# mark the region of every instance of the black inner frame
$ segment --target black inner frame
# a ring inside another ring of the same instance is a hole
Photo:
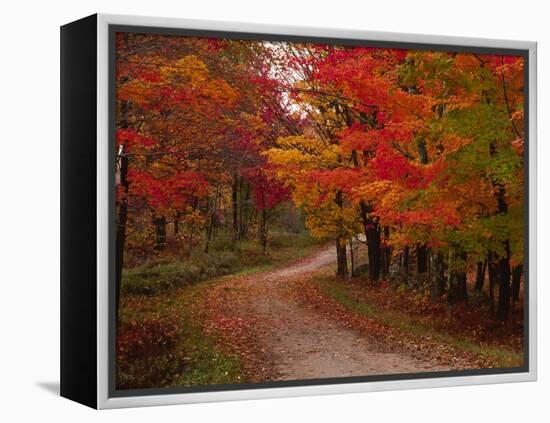
[[[109,70],[108,80],[109,118],[109,161],[108,165],[109,173],[109,265],[108,313],[109,327],[108,341],[109,345],[108,364],[108,397],[128,397],[148,395],[156,395],[274,388],[340,384],[403,380],[522,373],[529,372],[529,220],[529,91],[529,50],[424,43],[350,39],[288,35],[189,29],[162,27],[151,27],[109,24],[108,28]],[[115,263],[116,202],[115,195],[115,162],[114,158],[116,122],[116,32],[123,32],[170,36],[181,36],[263,41],[280,41],[305,43],[330,44],[361,47],[392,48],[412,50],[454,52],[521,56],[524,60],[524,172],[525,183],[524,204],[524,299],[523,342],[524,364],[520,367],[476,369],[398,374],[326,378],[298,380],[182,387],[116,390],[116,350]]]

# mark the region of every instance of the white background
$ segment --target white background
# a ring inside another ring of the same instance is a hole
[[[12,1],[3,3],[1,30],[0,71],[0,199],[0,391],[0,420],[5,422],[38,421],[86,422],[91,421],[187,421],[292,422],[297,421],[344,422],[351,421],[492,422],[541,422],[550,420],[550,377],[547,358],[549,351],[547,331],[550,307],[547,281],[549,274],[548,217],[550,210],[545,188],[550,184],[549,171],[548,127],[545,117],[549,112],[548,102],[550,25],[544,1],[471,0],[437,1],[407,0],[378,1],[318,0],[310,2],[295,0],[260,1],[164,0],[74,1]],[[95,412],[57,396],[59,365],[59,25],[96,12],[343,28],[369,30],[529,40],[539,41],[539,133],[539,248],[539,382],[531,383],[391,392],[134,409]]]

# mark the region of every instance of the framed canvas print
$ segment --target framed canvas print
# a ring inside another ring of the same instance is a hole
[[[535,42],[492,40],[107,15],[97,14],[61,27],[61,395],[92,407],[105,408],[536,380],[536,46]]]

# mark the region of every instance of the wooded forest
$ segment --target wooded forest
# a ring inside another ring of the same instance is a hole
[[[181,321],[130,313],[138,302],[157,301],[160,295],[207,280],[244,271],[267,270],[323,249],[335,257],[324,262],[328,290],[348,279],[360,289],[382,289],[387,297],[415,299],[411,306],[453,316],[454,322],[471,315],[490,333],[493,324],[521,339],[525,232],[524,61],[521,56],[382,48],[295,42],[222,39],[128,33],[116,33],[116,299],[119,328],[119,355],[131,360],[132,338],[150,339],[136,329],[139,325],[155,333],[151,339],[177,345]],[[154,385],[218,383],[208,378],[200,382],[181,382],[182,368],[176,370],[177,378],[145,382]],[[145,354],[167,357],[165,351],[152,346]],[[120,386],[143,387],[130,376]],[[123,370],[132,374],[139,365],[135,361]]]

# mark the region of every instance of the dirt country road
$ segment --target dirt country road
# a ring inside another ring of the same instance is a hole
[[[417,358],[404,351],[396,352],[395,345],[387,348],[381,342],[363,331],[345,324],[326,313],[320,312],[314,304],[305,303],[300,295],[305,283],[318,272],[334,263],[336,259],[334,247],[323,249],[296,263],[267,272],[225,279],[212,286],[208,293],[207,302],[212,318],[208,325],[208,330],[224,340],[225,348],[240,356],[249,374],[254,375],[256,380],[299,380],[303,379],[402,373],[445,370],[450,368]]]

